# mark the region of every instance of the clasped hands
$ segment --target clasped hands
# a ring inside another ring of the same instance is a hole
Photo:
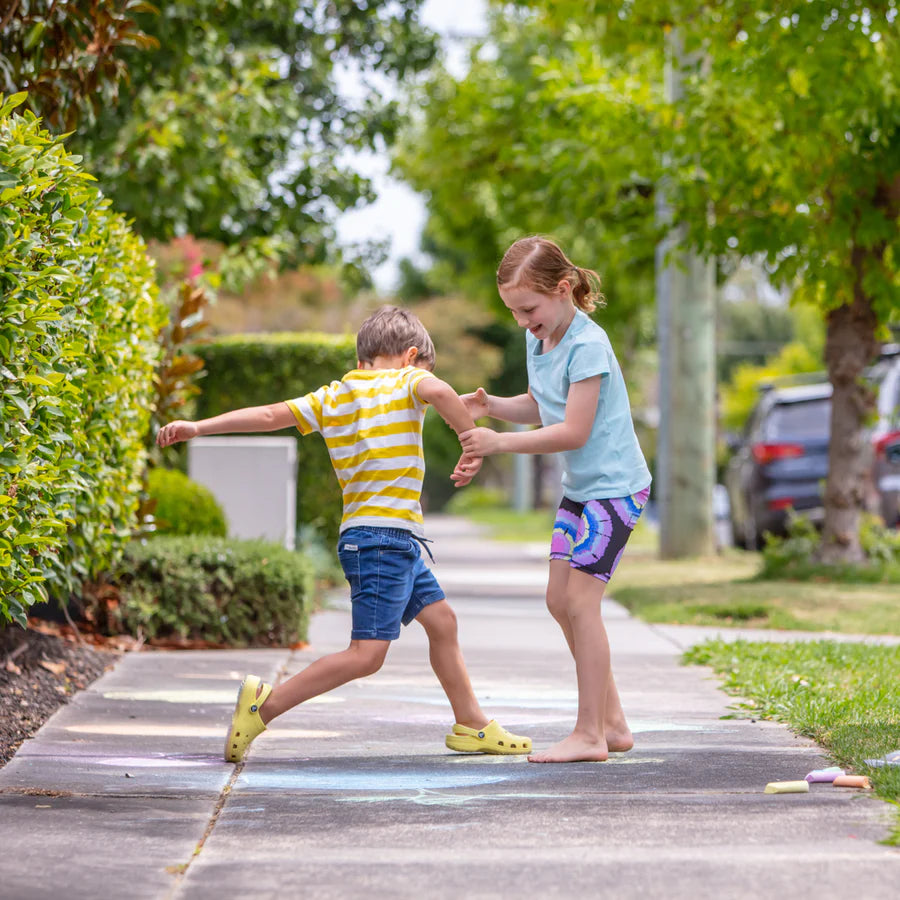
[[[498,451],[497,443],[499,436],[493,430],[483,427],[478,427],[458,434],[463,452],[451,476],[456,487],[461,487],[471,482],[482,466],[483,458]],[[461,395],[461,399],[474,419],[488,415],[488,396],[482,387],[473,393]]]

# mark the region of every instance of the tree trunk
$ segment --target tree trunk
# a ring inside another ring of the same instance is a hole
[[[824,495],[825,523],[817,558],[826,563],[857,563],[865,560],[859,537],[860,514],[866,509],[871,475],[872,451],[865,429],[866,420],[875,408],[875,392],[861,379],[865,370],[876,358],[880,345],[876,338],[877,317],[862,287],[861,276],[864,266],[864,251],[857,248],[852,255],[857,278],[853,302],[831,311],[827,316],[825,359],[830,381],[833,387],[829,454],[829,471]]]

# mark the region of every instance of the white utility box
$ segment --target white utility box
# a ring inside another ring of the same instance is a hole
[[[260,538],[281,544],[288,549],[294,549],[296,526],[296,482],[297,456],[296,439],[288,437],[262,437],[229,436],[196,438],[188,443],[188,476],[209,489],[223,508],[227,520],[229,537]]]

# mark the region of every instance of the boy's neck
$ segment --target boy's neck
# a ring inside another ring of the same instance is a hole
[[[365,362],[358,361],[358,370],[380,370],[401,369],[407,366],[400,358],[390,357],[376,357],[374,360]]]

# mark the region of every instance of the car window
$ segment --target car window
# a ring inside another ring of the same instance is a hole
[[[828,398],[774,405],[765,426],[765,438],[770,441],[782,439],[827,439],[829,434],[830,414],[831,402]]]

